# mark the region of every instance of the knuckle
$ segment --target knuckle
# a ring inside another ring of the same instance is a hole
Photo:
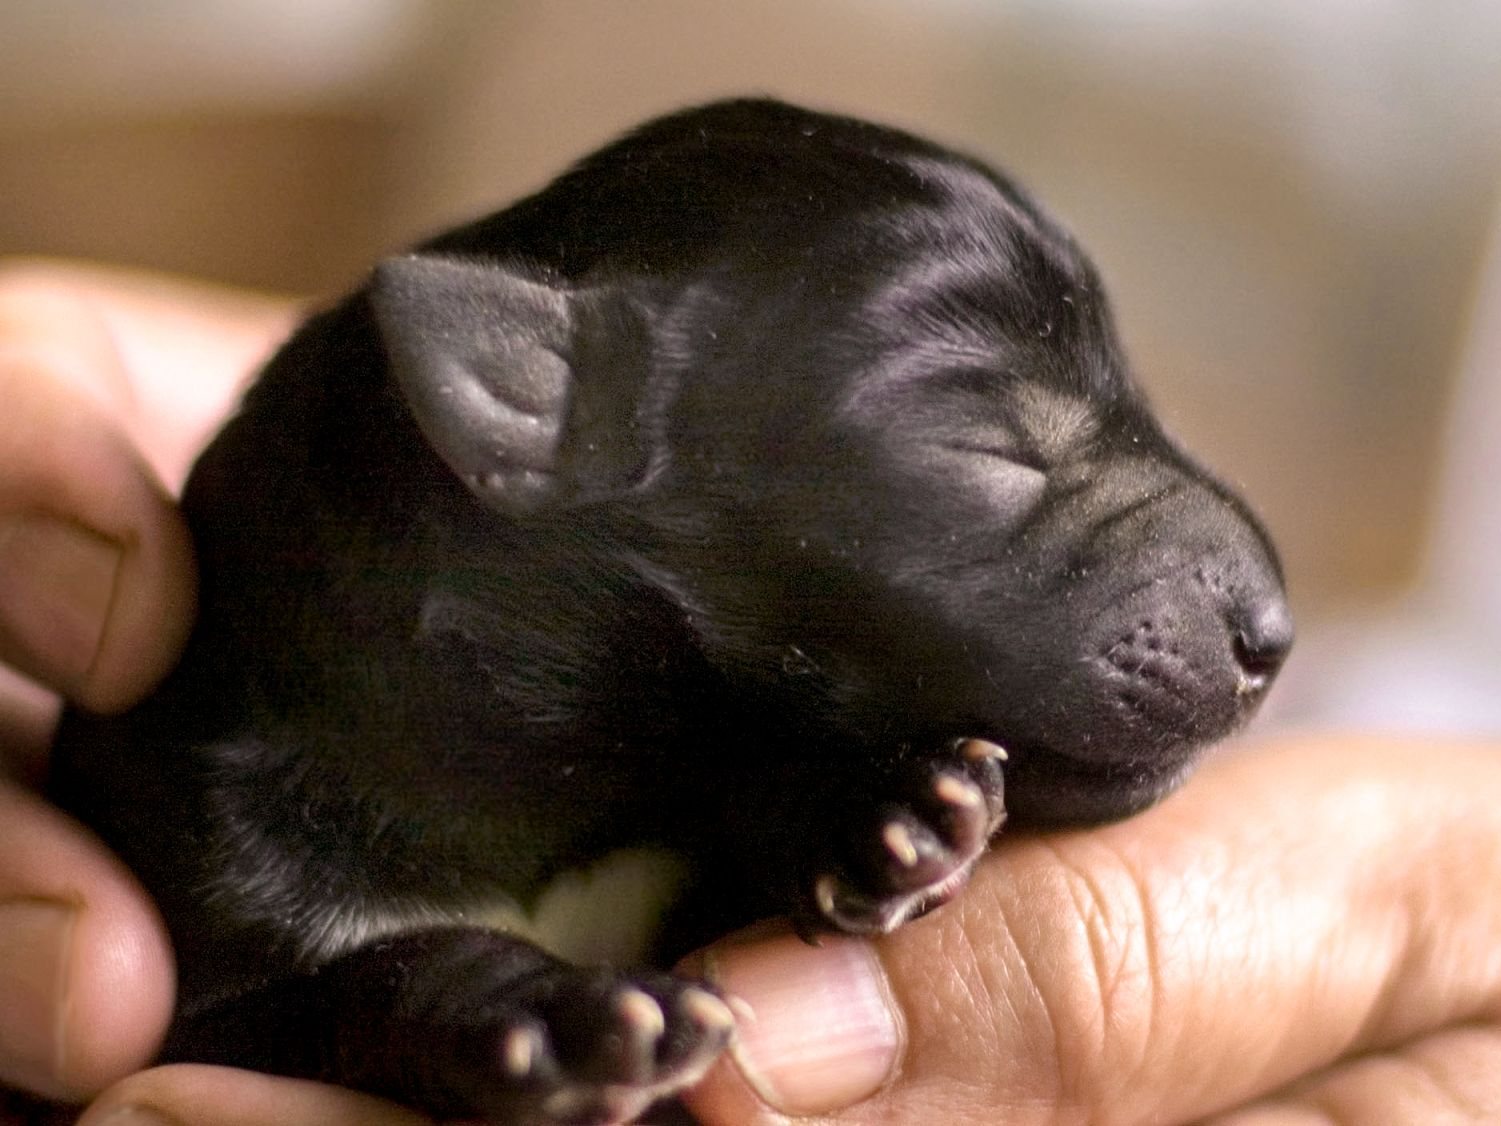
[[[987,1050],[1014,1061],[1004,1082],[1010,1099],[1023,1098],[1060,1108],[1099,1108],[1151,1069],[1165,988],[1160,950],[1172,940],[1170,919],[1149,882],[1129,858],[1098,839],[1074,838],[1062,843],[1040,839],[1026,845],[1027,854],[995,867],[1003,879],[984,881],[984,896],[960,901],[964,910],[989,913],[989,923],[978,912],[959,929],[970,947],[955,952],[965,992],[987,1020]],[[996,957],[996,921],[1010,949]]]
[[[1106,1081],[1137,1073],[1146,1062],[1163,984],[1157,952],[1162,938],[1151,894],[1139,874],[1124,856],[1095,841],[1081,857],[1075,850],[1055,850],[1060,895],[1072,910],[1068,961],[1051,989],[1056,1022],[1074,1024],[1073,1042],[1094,1045],[1094,1051],[1060,1061],[1067,1084],[1089,1090]]]

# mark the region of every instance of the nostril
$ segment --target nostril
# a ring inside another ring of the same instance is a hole
[[[1281,667],[1291,648],[1294,632],[1291,616],[1285,603],[1279,598],[1259,606],[1232,624],[1233,634],[1232,644],[1236,660],[1247,674],[1263,682],[1268,681]]]

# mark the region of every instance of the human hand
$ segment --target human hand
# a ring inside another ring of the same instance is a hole
[[[731,1064],[722,1064],[692,1097],[693,1110],[712,1126],[784,1122],[978,1125],[1088,1122],[1270,1126],[1501,1121],[1501,882],[1501,746],[1306,737],[1220,757],[1180,793],[1136,819],[1092,831],[1002,840],[954,903],[872,945],[836,938],[815,951],[780,933],[729,940],[710,951],[708,969],[755,1010]]]
[[[130,1075],[149,1060],[168,1021],[173,997],[173,965],[164,930],[146,894],[97,840],[26,787],[41,778],[58,700],[40,685],[96,709],[121,708],[146,691],[173,662],[192,622],[193,569],[187,533],[171,500],[197,450],[226,415],[245,380],[292,324],[296,311],[290,302],[122,271],[52,263],[0,264],[0,631],[0,685],[0,1082],[57,1100],[81,1101],[130,1074],[96,1104],[91,1119],[123,1104],[149,1102],[190,1122],[279,1124],[412,1121],[405,1113],[348,1092],[216,1069],[166,1068]]]

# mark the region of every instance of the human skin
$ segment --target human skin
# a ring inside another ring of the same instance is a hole
[[[1002,839],[956,902],[876,943],[831,938],[815,950],[770,926],[726,940],[696,961],[750,1006],[736,1050],[692,1096],[694,1112],[709,1126],[787,1121],[872,1124],[1214,1123],[1253,1126],[1501,1121],[1501,896],[1501,745],[1362,736],[1284,737],[1216,756],[1183,791],[1134,820],[1085,832]],[[127,705],[168,668],[192,623],[192,567],[187,537],[170,498],[245,380],[295,322],[295,303],[159,277],[55,262],[0,265],[0,659],[68,697],[100,709]],[[183,1065],[145,1069],[171,1011],[172,959],[159,919],[143,891],[95,839],[35,795],[57,698],[7,674],[0,694],[0,1081],[54,1097],[93,1101],[83,1122],[97,1124],[126,1107],[184,1124],[297,1126],[423,1122],[422,1117],[354,1092],[225,1069]]]

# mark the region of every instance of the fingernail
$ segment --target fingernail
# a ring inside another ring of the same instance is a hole
[[[796,1116],[831,1112],[853,1105],[879,1090],[896,1068],[903,1041],[903,1023],[890,996],[885,975],[868,943],[831,937],[815,948],[789,936],[747,945],[725,945],[708,953],[705,968],[712,981],[748,1004],[755,1018],[740,1024],[732,1053],[741,1073],[765,1102],[781,1113]]]
[[[0,903],[0,1075],[11,1083],[49,1095],[56,1093],[64,1064],[63,1028],[69,991],[68,978],[76,909],[46,900],[14,900]]]
[[[132,1104],[119,1107],[107,1113],[91,1126],[177,1126],[176,1120],[151,1107]]]
[[[122,552],[119,543],[70,521],[40,515],[18,515],[0,520],[0,656],[28,673],[62,689],[84,680],[96,657],[114,593]]]

